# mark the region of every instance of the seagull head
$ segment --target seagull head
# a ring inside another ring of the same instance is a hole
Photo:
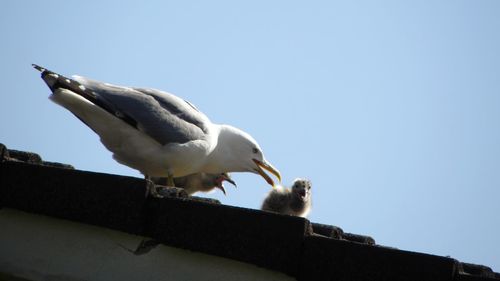
[[[234,127],[226,125],[222,125],[219,135],[217,147],[218,161],[223,163],[216,163],[225,167],[224,171],[233,172],[250,172],[258,174],[264,178],[269,185],[276,186],[273,180],[266,172],[266,171],[278,178],[279,182],[281,182],[281,173],[269,162],[265,158],[262,150],[254,138],[247,133]]]

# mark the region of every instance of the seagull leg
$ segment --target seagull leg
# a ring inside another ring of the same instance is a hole
[[[159,191],[157,192],[163,197],[186,198],[189,197],[188,193],[186,192],[184,188],[179,188],[175,186],[174,177],[170,174],[169,174],[166,179],[166,186],[161,186]]]
[[[167,178],[167,186],[170,187],[175,187],[174,179],[172,175],[170,173]]]
[[[152,196],[154,198],[164,198],[164,196],[160,194],[158,189],[159,189],[160,186],[157,186],[150,176],[146,175],[145,176],[145,180],[149,182],[149,186],[150,186],[149,190],[148,195]]]
[[[181,198],[185,198],[189,197],[186,191],[182,188],[176,188],[174,182],[173,177],[169,175],[167,178],[151,177],[146,175],[145,178],[150,184],[148,195],[154,198],[163,198],[168,197]],[[165,184],[165,180],[166,182],[166,187]]]

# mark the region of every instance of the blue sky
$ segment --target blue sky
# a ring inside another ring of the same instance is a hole
[[[169,91],[192,102],[215,122],[231,124],[245,130],[257,139],[267,157],[282,173],[286,185],[299,176],[313,180],[314,203],[311,221],[341,226],[345,231],[373,236],[378,243],[407,250],[450,256],[466,262],[485,264],[500,272],[500,203],[500,16],[500,1],[273,1],[151,1],[147,3],[124,1],[5,1],[0,12],[1,95],[4,102],[0,114],[0,142],[11,148],[38,152],[46,160],[73,164],[79,169],[136,176],[141,174],[113,161],[94,133],[67,111],[47,100],[49,91],[30,64],[36,63],[65,75],[77,74],[116,84],[151,87]],[[239,188],[227,187],[228,196],[217,193],[207,195],[230,205],[258,208],[269,187],[257,174],[233,174]]]

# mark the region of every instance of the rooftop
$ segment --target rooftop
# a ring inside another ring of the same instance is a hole
[[[157,243],[223,257],[252,264],[289,275],[299,280],[500,280],[500,274],[492,271],[489,267],[460,262],[452,258],[400,250],[379,245],[369,236],[346,233],[339,227],[315,223],[303,218],[277,214],[251,209],[222,205],[218,201],[196,197],[187,197],[181,194],[165,198],[152,198],[147,196],[150,185],[147,181],[138,178],[76,170],[70,165],[44,161],[35,153],[7,149],[4,145],[0,144],[0,208],[10,208],[28,212],[116,230],[132,234],[150,237]]]

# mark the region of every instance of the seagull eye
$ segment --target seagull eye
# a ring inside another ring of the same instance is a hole
[[[257,148],[253,148],[252,150],[254,154],[257,154],[259,151],[259,149]]]

